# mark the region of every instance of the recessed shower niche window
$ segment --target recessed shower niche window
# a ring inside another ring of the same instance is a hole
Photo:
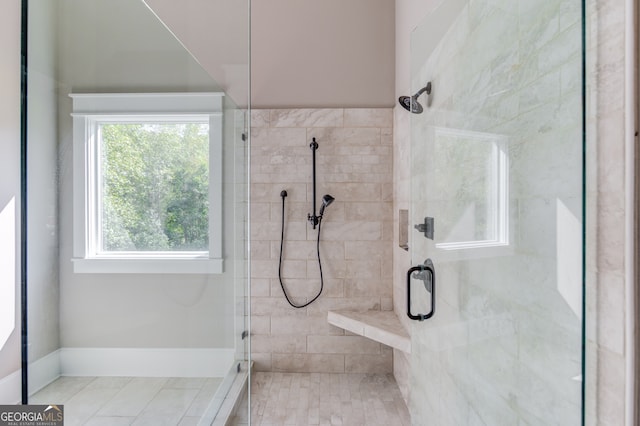
[[[222,93],[168,93],[164,94],[73,94],[74,182],[74,271],[78,273],[219,273],[223,272],[222,244]]]
[[[507,140],[504,135],[436,127],[434,131],[434,169],[431,176],[439,193],[455,195],[445,197],[441,200],[431,200],[437,209],[435,229],[436,247],[445,250],[455,250],[509,245],[509,209],[508,196],[509,186]]]

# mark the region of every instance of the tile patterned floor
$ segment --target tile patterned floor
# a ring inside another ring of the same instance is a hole
[[[204,412],[223,378],[142,378],[120,377],[61,377],[32,396],[29,401],[34,404],[63,404],[65,412],[65,425],[113,426],[128,425],[178,426],[196,425]]]
[[[267,373],[257,371],[252,378],[252,426],[281,426],[285,425],[406,426],[411,424],[409,414],[393,376],[389,374]],[[128,425],[179,426],[196,425],[219,385],[223,379],[185,378],[76,377],[62,377],[32,396],[30,402],[36,404],[65,404],[65,425],[113,426]],[[236,426],[248,425],[246,413],[247,403],[246,398],[240,405],[238,412],[232,423]]]
[[[392,374],[341,374],[307,373],[272,373],[258,372],[253,374],[251,390],[252,402],[252,426],[311,425],[380,426],[407,426],[411,424],[409,413]],[[245,400],[239,407],[237,416],[232,424],[236,426],[247,425]]]

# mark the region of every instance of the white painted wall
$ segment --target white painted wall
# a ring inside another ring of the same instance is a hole
[[[172,0],[145,0],[148,5],[159,18],[191,53],[222,89],[240,107],[246,108],[248,102],[249,54],[249,0],[183,0],[179,2]]]
[[[62,85],[61,90],[71,88],[77,93],[90,91],[113,92],[117,90],[148,92],[167,90],[178,91],[195,91],[199,90],[218,91],[220,87],[155,16],[142,0],[116,0],[112,1],[98,0],[64,0],[58,2],[59,11],[58,58],[59,70],[58,79]]]
[[[57,91],[55,76],[56,56],[55,36],[56,16],[55,3],[48,0],[30,1],[29,15],[28,86],[28,131],[28,181],[27,185],[28,201],[28,264],[28,320],[29,356],[30,363],[60,348],[59,347],[59,287],[58,264],[58,239],[57,130],[56,115]]]
[[[394,72],[394,0],[268,0],[252,1],[252,107],[257,108],[392,107],[395,101],[393,84]]]
[[[327,0],[323,1],[301,0],[252,1],[251,8],[251,27],[252,108],[389,107],[394,106],[394,26],[395,7],[393,0]],[[226,0],[187,0],[179,2],[168,0],[146,0],[146,2],[207,71],[240,106],[244,106],[247,99],[248,54],[247,45],[246,17],[248,10],[246,1]],[[422,3],[417,0],[411,3],[418,5]]]
[[[411,34],[414,30],[430,11],[431,11],[444,0],[395,0],[395,98],[409,94],[410,88],[411,66]]]
[[[5,330],[0,341],[0,380],[20,369],[19,264],[20,162],[20,0],[5,0],[2,5],[2,14],[0,14],[0,85],[0,225],[0,256],[15,256],[15,264],[0,269],[0,294],[8,297],[0,297],[0,310],[13,312],[13,315],[1,316],[3,322],[0,329]],[[0,403],[15,403],[15,395],[20,395],[17,388],[15,394],[7,397],[3,392]],[[8,240],[3,237],[10,236]]]
[[[141,275],[75,274],[72,269],[72,236],[71,103],[67,93],[74,92],[142,91],[182,91],[217,90],[217,85],[142,3],[128,0],[61,0],[60,4],[59,63],[59,95],[60,197],[60,330],[62,347],[145,348],[233,348],[234,300],[233,274],[234,234],[233,193],[231,185],[225,186],[223,219],[225,224],[224,256],[226,273],[221,275]],[[232,165],[234,160],[233,138],[225,136],[223,165]],[[229,115],[224,136],[233,135],[233,113]],[[233,167],[225,167],[224,180],[233,183]]]

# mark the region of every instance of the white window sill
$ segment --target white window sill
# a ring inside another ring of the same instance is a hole
[[[192,258],[188,259],[182,258],[165,258],[76,258],[72,259],[73,267],[75,273],[102,273],[125,274],[219,274],[223,273],[223,259],[213,258]]]

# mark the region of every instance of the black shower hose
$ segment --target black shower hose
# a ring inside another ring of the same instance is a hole
[[[299,305],[294,304],[289,297],[283,283],[282,274],[283,247],[284,241],[285,210],[285,199],[287,195],[286,191],[281,192],[282,203],[281,242],[280,246],[279,267],[278,273],[279,277],[279,281],[286,300],[293,308],[303,308],[309,305],[319,298],[324,288],[322,265],[320,255],[320,240],[322,217],[321,215],[318,219],[318,231],[316,245],[317,256],[320,275],[320,289],[316,296],[306,303]]]

